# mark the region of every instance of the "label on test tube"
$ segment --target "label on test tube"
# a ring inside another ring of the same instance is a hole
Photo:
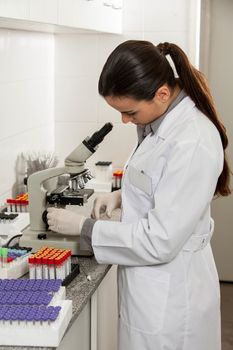
[[[49,279],[55,279],[55,273],[54,264],[54,260],[53,258],[49,258],[47,259],[48,265]]]
[[[7,262],[8,249],[7,248],[3,248],[1,249],[2,251],[2,255],[1,253],[2,257],[2,265],[3,269],[5,266],[6,268]]]
[[[33,256],[31,256],[28,258],[29,268],[29,278],[31,279],[35,279],[36,277],[36,271],[35,264],[35,260]]]
[[[8,199],[6,200],[7,206],[7,212],[12,212],[13,211],[12,208],[12,199]]]
[[[55,266],[56,272],[56,279],[60,279],[63,280],[65,278],[64,275],[64,267],[62,258],[58,257],[54,259]]]
[[[66,267],[67,274],[68,276],[71,272],[71,254],[72,256],[71,250],[68,250],[67,252],[67,256]]]
[[[42,279],[42,269],[41,258],[39,257],[35,257],[36,274],[36,279]]]
[[[121,184],[122,180],[123,172],[122,170],[118,170],[114,172],[113,175],[114,181],[113,186],[115,190],[118,189],[122,188],[121,187]]]
[[[48,261],[47,257],[42,257],[42,262],[43,274],[43,278],[45,279],[49,279],[48,263]]]

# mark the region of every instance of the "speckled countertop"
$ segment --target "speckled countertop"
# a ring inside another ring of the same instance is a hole
[[[72,309],[73,311],[73,315],[68,327],[66,331],[69,329],[91,297],[111,267],[110,265],[99,265],[96,261],[94,257],[90,258],[79,258],[80,272],[78,276],[67,286],[66,291],[66,299],[73,301]],[[56,349],[51,347],[30,347],[8,346],[0,346],[0,350],[47,350]],[[91,278],[90,282],[87,278],[88,274]],[[73,258],[74,260],[77,258]]]
[[[109,265],[101,265],[97,263],[94,257],[91,258],[79,258],[80,273],[70,284],[67,288],[66,293],[66,299],[73,300],[73,317],[70,323],[71,327],[72,322],[76,319],[92,295],[98,287],[101,282],[111,266]],[[87,278],[87,274],[91,277],[90,282]]]

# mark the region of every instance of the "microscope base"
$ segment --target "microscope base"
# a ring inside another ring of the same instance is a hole
[[[51,231],[32,231],[29,227],[22,231],[23,235],[20,239],[19,246],[26,247],[32,247],[32,252],[36,252],[38,250],[43,246],[52,247],[62,249],[67,249],[71,250],[72,254],[77,256],[84,257],[90,257],[94,254],[84,250],[80,250],[80,236],[71,236],[59,234]],[[47,237],[44,239],[38,239],[38,234],[41,238],[44,234]]]

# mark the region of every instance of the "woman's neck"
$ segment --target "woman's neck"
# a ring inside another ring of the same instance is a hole
[[[173,90],[171,94],[171,96],[168,102],[168,104],[167,108],[169,108],[169,107],[174,101],[177,97],[181,91],[181,89],[179,85],[177,84]]]

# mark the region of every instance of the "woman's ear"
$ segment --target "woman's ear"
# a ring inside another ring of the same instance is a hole
[[[171,95],[170,89],[169,89],[167,85],[162,85],[155,93],[154,99],[155,98],[161,102],[162,103],[166,103],[169,99]]]

